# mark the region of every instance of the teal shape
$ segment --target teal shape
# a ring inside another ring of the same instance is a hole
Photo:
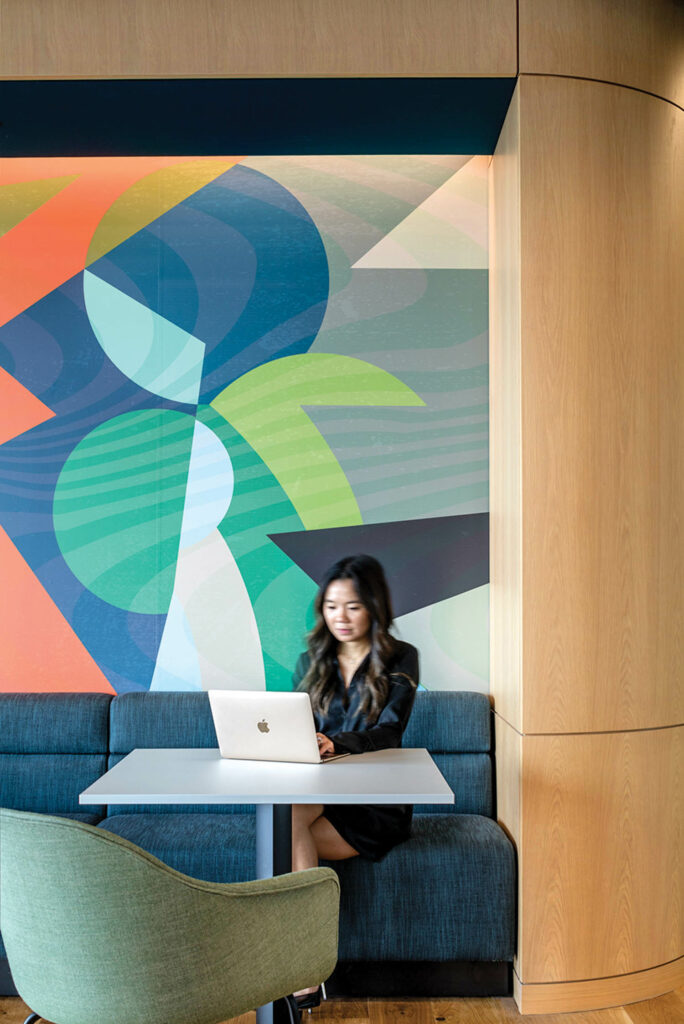
[[[156,395],[182,403],[194,404],[198,402],[206,344],[87,270],[83,274],[84,301],[90,324],[101,347],[119,370],[140,386]]]
[[[112,605],[129,611],[155,614],[166,613],[172,598],[195,423],[195,417],[171,410],[144,410],[120,415],[93,429],[75,448],[66,461],[57,482],[53,505],[53,518],[56,538],[63,556],[72,572],[87,589]]]

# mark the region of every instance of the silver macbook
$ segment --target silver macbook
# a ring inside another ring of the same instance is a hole
[[[318,748],[314,718],[308,693],[268,691],[208,690],[208,694],[221,756],[225,758],[312,763],[324,763],[349,755],[335,754],[321,758]]]

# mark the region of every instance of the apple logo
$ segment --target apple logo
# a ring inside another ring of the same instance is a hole
[[[258,730],[262,733],[269,733],[269,728],[268,724],[264,718],[263,720],[257,723]]]

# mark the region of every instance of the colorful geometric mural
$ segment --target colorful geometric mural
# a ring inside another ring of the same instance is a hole
[[[364,549],[384,562],[395,597],[399,634],[421,649],[424,686],[488,690],[487,157],[386,156],[380,157],[139,158],[17,159],[0,161],[0,638],[3,650],[0,690],[125,690],[289,687],[320,573],[335,557]]]

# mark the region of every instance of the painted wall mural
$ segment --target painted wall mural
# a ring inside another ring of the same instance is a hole
[[[320,574],[337,556],[366,550],[384,562],[393,589],[399,635],[420,647],[425,688],[488,690],[488,575],[487,156],[385,156],[381,157],[127,158],[12,159],[0,161],[0,689],[9,691],[288,688]]]

